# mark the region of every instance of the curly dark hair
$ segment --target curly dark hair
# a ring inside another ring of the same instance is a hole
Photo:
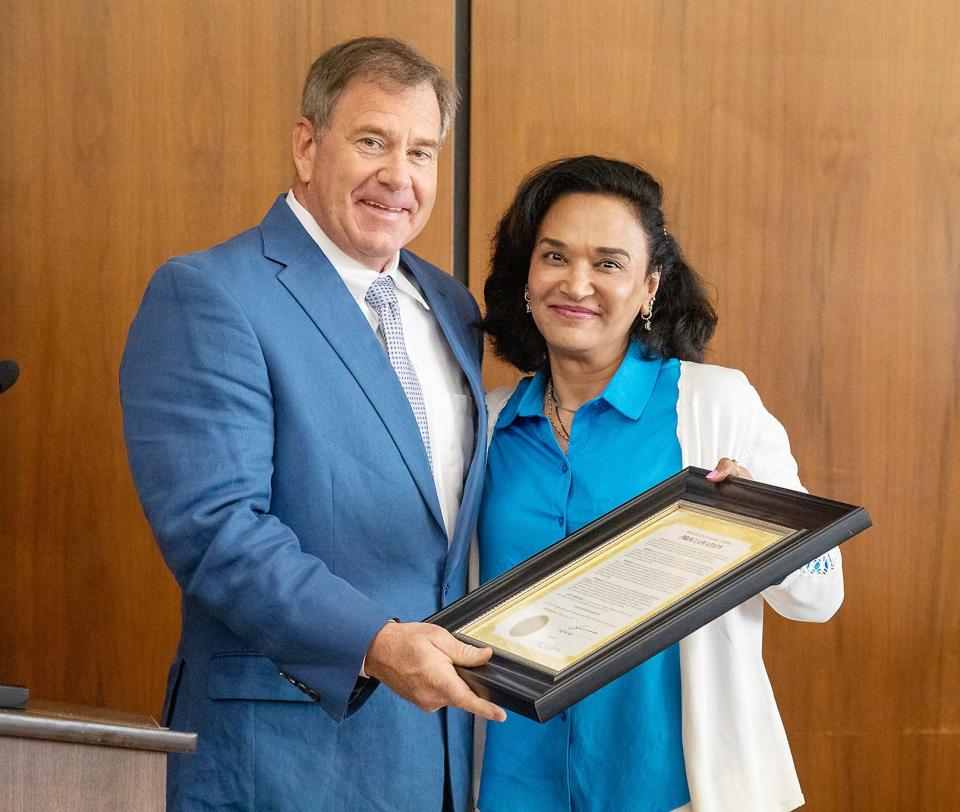
[[[649,253],[648,276],[657,270],[661,272],[655,316],[647,332],[638,314],[631,328],[630,335],[640,340],[652,356],[702,361],[705,348],[715,330],[717,316],[696,273],[687,265],[675,240],[667,233],[661,208],[662,188],[644,169],[621,161],[589,155],[554,161],[536,169],[523,180],[513,201],[500,220],[493,239],[492,269],[484,287],[486,315],[477,325],[491,337],[496,355],[524,372],[533,372],[547,363],[546,342],[525,309],[524,294],[531,258],[540,225],[552,205],[562,196],[576,193],[617,196],[632,206],[647,239]]]

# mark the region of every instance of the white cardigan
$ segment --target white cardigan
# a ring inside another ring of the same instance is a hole
[[[824,622],[834,614],[844,598],[840,552],[836,548],[680,641],[683,749],[693,812],[786,812],[804,804],[787,739],[761,656],[764,601],[787,619]],[[679,380],[678,431],[683,466],[712,468],[721,457],[734,458],[758,481],[803,491],[784,427],[764,408],[759,396],[742,371],[683,361]],[[501,388],[488,394],[489,442],[497,418],[513,390]],[[477,736],[476,768],[482,761],[483,730]]]

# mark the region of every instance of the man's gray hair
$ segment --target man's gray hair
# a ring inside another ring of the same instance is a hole
[[[454,117],[459,97],[457,88],[438,67],[418,53],[413,47],[397,39],[378,37],[362,37],[343,42],[320,55],[310,68],[304,86],[301,103],[301,115],[310,120],[318,133],[324,133],[329,127],[334,107],[344,89],[355,77],[389,88],[413,88],[426,82],[431,85],[436,95],[441,115],[440,142],[445,138]]]

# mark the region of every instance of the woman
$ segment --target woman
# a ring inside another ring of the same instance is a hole
[[[514,390],[491,393],[491,442],[479,530],[481,579],[488,580],[686,466],[714,467],[710,479],[754,474],[758,480],[801,490],[786,434],[740,371],[699,364],[717,319],[698,280],[664,226],[659,185],[645,171],[625,163],[589,156],[549,164],[526,178],[496,231],[492,271],[485,288],[487,312],[482,324],[499,356],[533,376],[522,379]],[[479,798],[481,812],[512,810],[669,810],[692,807],[695,812],[741,812],[794,809],[804,802],[761,655],[763,601],[791,619],[825,621],[836,611],[843,597],[839,553],[835,549],[542,725],[512,714],[504,724],[488,727]]]

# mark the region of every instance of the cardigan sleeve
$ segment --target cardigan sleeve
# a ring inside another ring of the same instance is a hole
[[[815,622],[823,622],[831,618],[842,602],[844,594],[841,556],[838,548],[834,548],[790,574],[781,583],[768,588],[762,594],[767,603],[777,612],[788,619]],[[747,440],[740,460],[758,481],[806,492],[799,479],[796,462],[792,455],[788,437],[784,428],[764,407],[758,393],[747,383],[748,391],[744,396],[752,412]]]

